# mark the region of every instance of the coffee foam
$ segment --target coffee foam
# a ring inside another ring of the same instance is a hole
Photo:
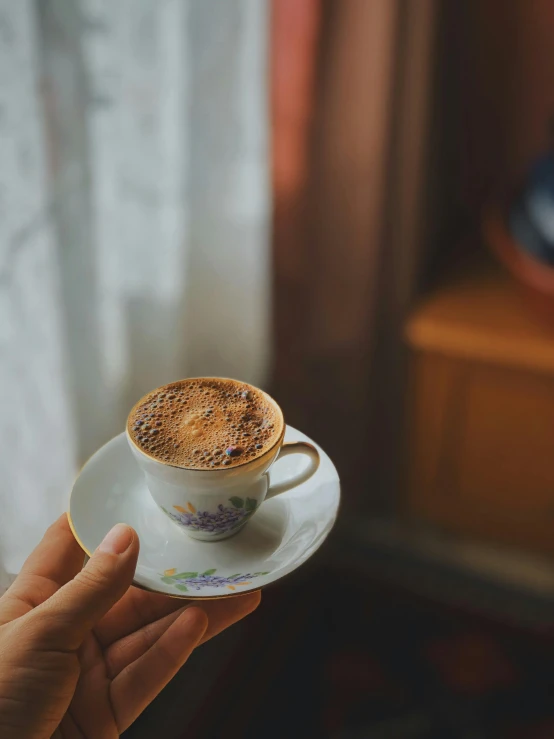
[[[129,415],[127,427],[131,439],[142,451],[170,465],[194,469],[207,469],[230,468],[257,458],[274,446],[282,432],[282,417],[276,405],[261,391],[249,385],[232,380],[212,378],[183,380],[154,390],[139,401]]]

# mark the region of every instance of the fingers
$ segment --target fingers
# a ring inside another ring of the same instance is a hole
[[[137,717],[171,679],[185,662],[203,637],[208,625],[208,620],[204,611],[196,607],[190,607],[183,611],[170,627],[141,657],[125,668],[111,683],[111,701],[119,732],[124,731]]]
[[[25,614],[48,599],[61,587],[74,577],[81,568],[83,561],[83,554],[70,529],[66,514],[62,514],[47,530],[42,540],[26,560],[19,575],[0,601],[0,623],[6,623]]]
[[[183,606],[177,610],[151,623],[146,624],[141,628],[117,641],[105,650],[104,655],[108,676],[113,679],[126,667],[138,659],[153,646],[156,642],[181,615],[189,606]]]
[[[122,596],[130,586],[135,570],[139,549],[138,537],[132,528],[124,524],[117,524],[106,536],[82,571],[72,580],[59,589],[52,597],[28,614],[30,623],[51,649],[74,650],[79,646],[84,636],[97,622]]]
[[[183,610],[183,600],[170,598],[165,595],[145,591],[132,587],[127,591],[123,597],[110,611],[95,628],[95,635],[104,648],[124,637],[137,631],[143,627],[171,613]]]
[[[257,608],[261,600],[261,591],[256,591],[239,597],[211,601],[208,606],[202,606],[207,613],[209,621],[208,628],[201,642],[204,643],[231,625],[237,622],[251,613]]]
[[[109,677],[115,678],[122,670],[136,660],[150,648],[182,614],[187,609],[193,607],[191,603],[151,623],[147,624],[133,633],[113,643],[105,652],[105,659],[107,664]],[[202,603],[202,608],[208,619],[208,626],[203,636],[201,643],[206,641],[254,611],[259,604],[261,597],[259,591],[232,598]]]
[[[127,636],[135,633],[143,627],[172,613],[183,610],[183,600],[170,598],[165,595],[145,591],[134,588],[130,588],[124,596],[110,611],[95,628],[95,634],[99,642],[106,648]],[[235,604],[229,608],[234,608],[239,601],[246,607],[246,602],[243,598],[254,598],[255,603],[244,615],[255,609],[259,603],[261,597],[255,593],[251,593],[243,595],[224,599],[220,601],[205,601],[210,604],[205,609],[210,617],[212,606],[216,611],[215,603]]]

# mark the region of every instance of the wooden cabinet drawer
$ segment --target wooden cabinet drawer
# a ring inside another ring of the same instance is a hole
[[[412,514],[437,523],[452,531],[554,554],[554,376],[506,366],[489,365],[464,358],[440,356],[431,352],[414,352],[412,364],[409,433],[409,475],[407,507]]]

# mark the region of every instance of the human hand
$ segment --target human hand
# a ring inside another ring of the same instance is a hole
[[[0,600],[0,736],[4,739],[113,739],[128,727],[183,665],[195,647],[255,610],[261,600],[259,592],[222,600],[203,602],[201,607],[131,587],[139,549],[138,537],[132,528],[120,524],[112,529],[82,571],[83,552],[72,536],[65,514],[48,529],[42,541],[28,559],[18,577]]]

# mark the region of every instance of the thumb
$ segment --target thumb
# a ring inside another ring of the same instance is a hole
[[[85,636],[91,629],[125,593],[132,583],[139,551],[139,540],[135,531],[125,524],[118,524],[110,530],[96,550],[83,570],[72,580],[59,589],[53,596],[28,614],[29,619],[33,621],[42,640],[47,639],[47,646],[52,649],[74,650],[78,648]]]

